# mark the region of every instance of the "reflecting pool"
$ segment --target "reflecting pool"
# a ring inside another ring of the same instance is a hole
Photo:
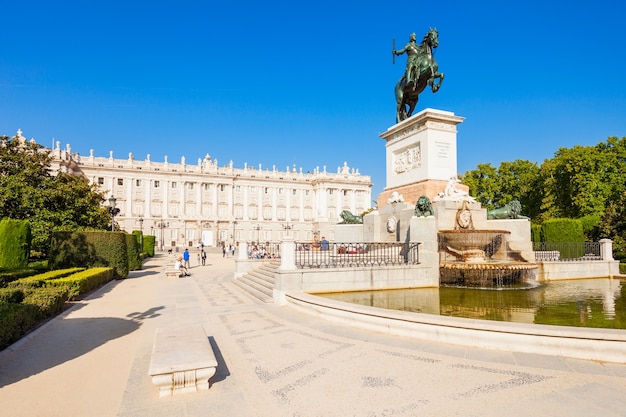
[[[314,294],[327,298],[357,304],[404,311],[488,320],[568,326],[626,329],[626,280],[602,278],[576,280],[558,281],[524,289],[486,289],[449,287],[393,290],[366,291]]]

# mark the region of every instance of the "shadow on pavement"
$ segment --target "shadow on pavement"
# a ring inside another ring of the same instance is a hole
[[[64,318],[53,322],[37,330],[0,353],[0,387],[9,385],[79,357],[112,340],[125,336],[139,329],[142,320],[158,316],[157,311],[165,308],[161,306],[149,309],[145,312],[139,312],[130,314],[128,319],[108,317],[88,318]]]

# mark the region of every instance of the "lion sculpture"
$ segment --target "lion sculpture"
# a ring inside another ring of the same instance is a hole
[[[418,217],[428,217],[434,215],[434,211],[430,200],[427,196],[423,195],[419,197],[419,198],[416,204],[414,214]]]
[[[362,217],[357,215],[353,215],[351,212],[347,210],[343,210],[340,215],[343,220],[343,221],[338,224],[361,224],[363,223],[363,219]]]
[[[500,208],[488,211],[487,215],[487,219],[530,219],[528,217],[521,215],[521,204],[518,200],[514,200]]]

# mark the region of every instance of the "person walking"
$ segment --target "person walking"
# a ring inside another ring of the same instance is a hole
[[[183,254],[183,259],[185,268],[189,269],[190,267],[190,262],[189,264],[190,259],[190,255],[188,249],[186,248]]]
[[[206,260],[206,252],[203,250],[202,249],[201,256],[202,266],[205,266]]]

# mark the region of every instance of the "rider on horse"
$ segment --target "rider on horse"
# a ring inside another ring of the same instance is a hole
[[[417,80],[413,80],[413,74],[415,74],[415,78],[419,77],[419,65],[418,58],[420,54],[420,47],[416,43],[416,34],[412,33],[410,36],[410,41],[406,44],[404,48],[400,50],[393,50],[394,54],[399,56],[406,52],[408,57],[407,59],[405,76],[406,78],[406,85]]]

